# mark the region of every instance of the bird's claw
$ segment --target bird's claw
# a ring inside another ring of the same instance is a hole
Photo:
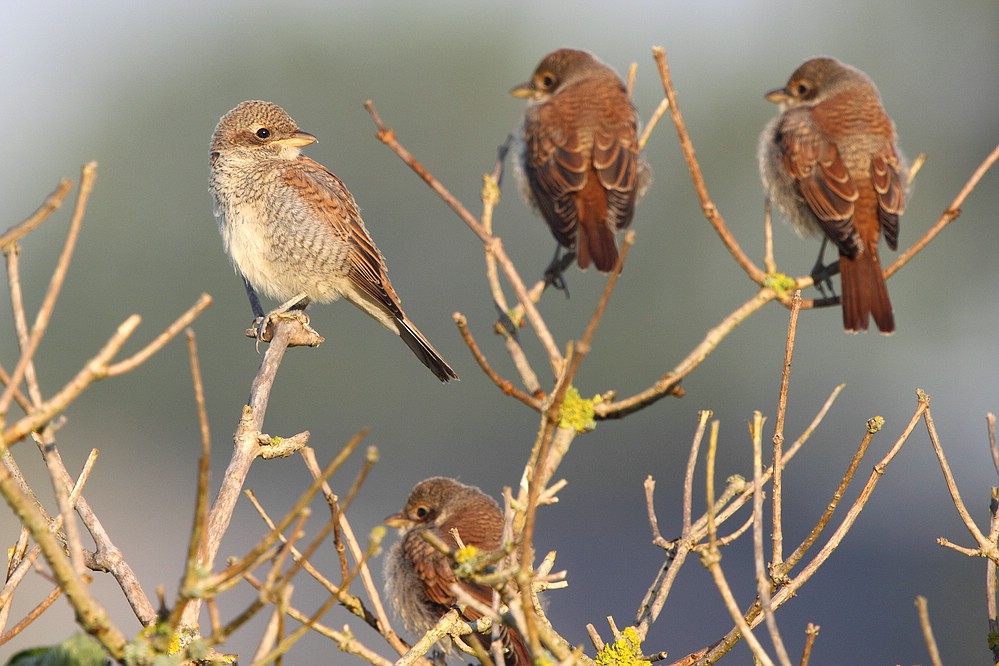
[[[565,293],[566,298],[570,297],[567,283],[564,276],[565,270],[576,260],[576,253],[571,250],[562,255],[560,246],[544,273],[544,282],[557,290]]]
[[[819,292],[822,298],[836,297],[835,289],[831,277],[833,273],[831,269],[834,265],[838,267],[838,263],[828,266],[823,265],[820,257],[820,261],[815,265],[810,273],[814,285]]]
[[[256,348],[259,353],[259,345],[261,341],[269,343],[273,338],[278,321],[282,319],[289,319],[297,321],[301,328],[304,335],[295,335],[296,338],[302,337],[315,339],[321,342],[323,339],[321,335],[311,327],[309,317],[304,311],[299,309],[285,310],[279,308],[262,317],[257,317],[254,321],[252,327],[246,330],[246,336],[255,339]],[[307,343],[312,346],[318,343]]]

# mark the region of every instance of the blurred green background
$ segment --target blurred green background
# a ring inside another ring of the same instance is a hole
[[[590,49],[621,72],[639,62],[635,102],[646,119],[662,96],[650,47],[665,46],[682,108],[713,198],[746,251],[761,260],[763,197],[754,160],[757,135],[776,109],[761,97],[810,55],[831,54],[867,72],[878,84],[907,154],[929,153],[902,224],[901,248],[907,247],[933,224],[999,137],[999,5],[993,0],[842,2],[423,3],[363,2],[125,3],[20,4],[0,28],[5,146],[0,229],[17,223],[35,209],[62,176],[77,178],[81,163],[98,160],[99,177],[74,263],[37,365],[46,392],[57,390],[131,312],[144,316],[129,351],[143,344],[206,291],[216,302],[196,323],[214,438],[213,491],[228,459],[230,439],[260,357],[241,333],[251,318],[242,287],[223,253],[207,191],[209,137],[219,117],[245,98],[278,102],[321,142],[306,151],[344,179],[359,202],[407,311],[463,378],[441,387],[400,342],[346,303],[314,308],[313,323],[328,339],[320,350],[294,350],[284,360],[265,428],[277,436],[308,429],[323,460],[364,425],[382,457],[349,514],[361,536],[401,506],[413,483],[433,474],[454,475],[495,495],[518,481],[538,424],[537,415],[502,395],[477,369],[450,320],[460,310],[499,372],[514,376],[496,337],[479,240],[378,140],[362,102],[370,98],[406,146],[474,212],[481,180],[523,108],[506,90],[528,77],[542,55],[562,45]],[[893,337],[843,334],[838,308],[802,313],[786,431],[796,438],[837,383],[848,386],[809,445],[786,472],[787,541],[800,540],[824,508],[871,415],[888,421],[860,475],[889,448],[915,409],[916,386],[932,394],[935,419],[966,501],[980,525],[986,525],[990,487],[998,483],[987,448],[984,413],[999,410],[998,174],[991,171],[966,203],[961,217],[889,283],[899,330]],[[571,587],[548,594],[552,621],[572,642],[586,642],[585,623],[627,625],[663,559],[650,542],[641,481],[655,476],[660,526],[667,538],[678,534],[682,472],[698,409],[712,409],[722,422],[719,476],[751,473],[745,423],[758,408],[773,421],[788,312],[773,305],[741,325],[686,383],[684,400],[672,399],[580,438],[559,473],[569,481],[558,504],[541,512],[538,550],[557,549]],[[937,536],[972,545],[948,497],[924,430],[919,428],[880,484],[867,510],[830,562],[777,617],[792,654],[799,654],[807,622],[822,625],[812,664],[927,662],[912,600],[925,594],[945,664],[987,664],[984,563],[941,549]],[[71,469],[78,469],[91,446],[103,453],[85,493],[150,593],[162,583],[172,601],[187,544],[199,445],[185,348],[176,341],[133,375],[97,385],[72,407],[58,442]],[[754,291],[701,215],[671,124],[665,119],[647,148],[657,179],[635,217],[637,244],[577,384],[584,396],[615,388],[622,397],[649,386]],[[677,658],[717,639],[731,624],[705,571],[691,561],[645,647]],[[510,179],[496,214],[495,229],[526,279],[540,274],[555,246],[545,226],[524,205]],[[605,281],[598,273],[571,271],[571,300],[549,294],[540,307],[560,344],[580,335]],[[27,302],[36,310],[63,239],[71,204],[24,243],[22,261]],[[298,458],[256,464],[247,483],[277,515],[308,483]],[[65,638],[72,630],[72,614],[63,600],[1,653]],[[797,238],[781,222],[774,228],[779,267],[792,275],[809,271],[819,243]],[[242,504],[220,555],[240,554],[265,531],[259,519]],[[749,551],[736,546],[722,560],[743,604],[752,598]],[[315,635],[298,647],[289,663],[351,662]],[[93,584],[128,633],[139,629],[108,575]],[[36,577],[19,592],[12,618],[20,618],[48,590]],[[387,655],[383,643],[339,608],[323,621],[350,627]],[[14,451],[40,490],[48,486],[27,443]],[[249,658],[260,622],[237,634],[228,647]],[[322,602],[303,578],[295,603],[307,611]],[[10,370],[17,350],[8,332],[0,342],[0,360]],[[524,342],[547,386],[540,349],[528,331]],[[221,608],[231,616],[253,596],[244,588]],[[4,512],[0,532],[8,546],[16,539],[16,522]],[[11,331],[8,297],[2,294],[0,330]],[[336,480],[343,491],[358,462]]]

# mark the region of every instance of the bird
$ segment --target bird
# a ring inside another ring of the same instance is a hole
[[[773,204],[799,234],[823,235],[838,247],[843,325],[847,332],[867,331],[871,317],[881,333],[889,334],[895,331],[894,315],[878,253],[879,238],[883,235],[888,248],[897,250],[900,217],[904,211],[908,185],[906,181],[907,163],[897,144],[895,125],[885,111],[876,85],[866,74],[831,57],[815,57],[799,65],[783,87],[769,91],[764,97],[780,106],[780,114],[768,123],[759,138],[758,156],[761,178]]]
[[[436,549],[421,534],[430,532],[446,545],[456,543],[450,531],[455,528],[465,546],[473,546],[482,551],[493,552],[501,549],[504,523],[503,514],[494,499],[477,488],[446,477],[432,477],[416,484],[401,511],[385,519],[385,524],[399,529],[401,537],[390,550],[385,561],[386,592],[403,624],[410,631],[423,634],[435,625],[458,601],[450,587],[457,582],[471,596],[486,605],[492,605],[493,591],[490,587],[458,579],[454,572],[452,559]],[[524,637],[514,627],[503,625],[498,631],[505,650],[504,659],[507,666],[526,666],[533,663]],[[489,638],[477,633],[467,637],[488,652]],[[466,607],[462,612],[463,619],[471,621],[483,617],[474,608]]]
[[[324,166],[301,154],[301,148],[317,141],[315,136],[300,129],[287,112],[275,103],[248,99],[221,117],[210,141],[210,190],[224,247],[238,273],[243,277],[255,314],[262,316],[255,289],[286,304],[268,316],[287,308],[303,310],[311,302],[328,303],[343,297],[400,337],[421,362],[443,383],[459,377],[407,316],[388,277],[385,259],[368,233],[354,198],[340,179]]]
[[[545,56],[537,66],[530,80],[514,87],[509,94],[528,101],[520,127],[514,135],[519,138],[519,170],[522,196],[544,217],[559,246],[575,253],[579,268],[584,270],[592,264],[601,272],[610,272],[618,261],[618,249],[614,234],[631,224],[637,201],[643,196],[651,181],[651,168],[640,152],[638,115],[624,83],[614,70],[587,51],[561,48]],[[557,251],[553,266],[559,263]]]

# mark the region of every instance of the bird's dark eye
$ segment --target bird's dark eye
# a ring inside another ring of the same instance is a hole
[[[428,508],[424,506],[418,506],[415,512],[418,518],[422,518],[426,517],[429,512]]]
[[[542,78],[542,87],[546,89],[550,89],[555,86],[556,80],[553,74],[547,73]]]
[[[256,136],[261,139],[265,139],[270,138],[271,134],[270,130],[264,127],[260,127],[262,128],[257,129],[255,133]]]
[[[805,83],[799,83],[796,88],[796,91],[799,96],[805,96],[809,91],[809,86]]]

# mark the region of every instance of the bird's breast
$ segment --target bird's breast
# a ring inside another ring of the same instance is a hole
[[[347,276],[350,265],[350,246],[333,233],[329,224],[311,212],[307,201],[273,181],[270,186],[255,191],[248,187],[222,194],[216,193],[216,212],[225,248],[237,270],[259,291],[276,300],[286,300],[304,292],[312,301],[327,302],[335,300],[351,288]]]

